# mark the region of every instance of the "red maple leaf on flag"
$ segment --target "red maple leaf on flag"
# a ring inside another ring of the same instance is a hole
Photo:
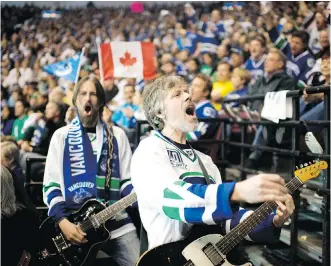
[[[125,56],[120,58],[120,63],[125,66],[131,66],[136,63],[137,60],[136,57],[131,57],[131,52],[130,54],[127,50],[124,55]]]

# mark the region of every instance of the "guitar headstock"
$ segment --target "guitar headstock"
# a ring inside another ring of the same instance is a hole
[[[303,183],[318,176],[319,176],[321,170],[327,169],[328,165],[326,161],[313,161],[313,163],[309,162],[302,165],[300,165],[300,169],[296,170],[294,173],[296,177],[300,179]]]

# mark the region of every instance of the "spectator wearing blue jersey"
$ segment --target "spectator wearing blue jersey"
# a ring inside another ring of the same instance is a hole
[[[216,110],[213,106],[210,101],[210,97],[212,89],[212,84],[209,77],[205,75],[200,73],[193,80],[190,89],[191,99],[194,103],[196,108],[196,114],[197,118],[216,118],[218,115]],[[215,133],[217,125],[214,123],[200,122],[196,131],[187,133],[187,140],[197,140],[203,138],[212,138]]]
[[[138,106],[134,105],[132,100],[135,92],[135,90],[134,86],[130,85],[126,85],[124,88],[124,92],[125,104],[120,107],[117,111],[115,111],[112,117],[112,121],[117,125],[123,127],[127,129],[135,127],[135,124],[134,113],[138,108]]]
[[[255,83],[256,80],[264,74],[264,63],[266,56],[266,41],[263,35],[259,36],[256,36],[250,40],[249,47],[250,57],[245,63],[244,68],[250,72],[252,76],[252,83]]]
[[[292,35],[289,43],[285,35],[279,33],[276,28],[269,13],[265,18],[269,36],[271,40],[277,48],[281,50],[286,55],[288,60],[286,65],[287,69],[287,73],[296,80],[298,86],[303,87],[307,84],[308,76],[307,75],[314,65],[315,61],[313,57],[308,48],[309,36],[308,32],[302,31],[295,31]]]
[[[183,50],[184,49],[188,50],[190,55],[193,55],[195,52],[197,47],[198,39],[198,35],[191,31],[191,27],[190,25],[188,29],[181,29],[177,32],[179,33],[177,38],[176,39],[177,46],[179,50]]]
[[[251,79],[251,75],[250,72],[242,68],[235,68],[232,74],[231,81],[235,90],[227,95],[226,97],[225,95],[225,100],[228,99],[237,99],[244,96],[248,93],[248,85]],[[228,103],[229,107],[236,107],[239,105],[238,102],[230,102],[232,103]],[[223,108],[221,109],[224,109],[224,105]]]

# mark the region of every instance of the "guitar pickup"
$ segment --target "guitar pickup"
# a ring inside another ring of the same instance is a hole
[[[211,262],[213,265],[217,266],[221,266],[225,261],[223,258],[223,257],[214,246],[210,243],[209,243],[203,247],[202,250],[206,256]]]

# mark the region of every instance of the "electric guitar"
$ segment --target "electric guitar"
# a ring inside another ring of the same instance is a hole
[[[72,213],[68,218],[69,221],[80,226],[81,230],[85,232],[88,242],[80,245],[73,244],[66,239],[61,230],[53,221],[50,217],[44,220],[39,229],[43,240],[43,247],[38,254],[39,259],[47,266],[58,266],[62,265],[75,266],[79,266],[84,265],[90,255],[95,255],[99,251],[99,247],[110,238],[110,233],[105,226],[105,222],[137,201],[136,193],[133,193],[120,200],[108,207],[104,204],[95,199],[91,199],[85,202],[80,209]]]
[[[200,226],[194,226],[191,232],[183,239],[179,241],[159,246],[145,252],[138,261],[136,266],[151,266],[153,265],[162,266],[228,266],[233,265],[226,259],[226,255],[248,234],[259,224],[276,209],[278,205],[273,201],[269,201],[264,203],[258,208],[248,217],[227,234],[224,237],[219,234],[215,234],[215,229],[212,234],[206,235],[206,230],[201,230]],[[310,179],[317,177],[322,169],[326,169],[329,165],[324,161],[319,161],[309,165],[307,163],[294,172],[295,177],[285,185],[291,194],[300,187],[305,182]],[[248,262],[242,266],[252,266],[252,263]],[[214,226],[203,226],[206,228]]]

